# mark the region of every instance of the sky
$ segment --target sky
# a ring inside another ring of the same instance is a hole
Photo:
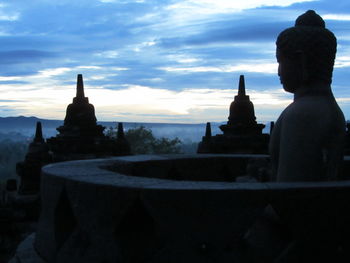
[[[275,39],[284,28],[293,26],[296,18],[309,9],[313,9],[324,18],[327,28],[334,32],[338,40],[338,48],[332,83],[333,92],[346,118],[350,120],[350,84],[348,80],[350,67],[350,1],[346,0],[267,0],[263,1],[253,0],[116,0],[9,0],[0,2],[0,117],[25,115],[49,119],[64,119],[67,106],[75,95],[76,74],[84,74],[85,94],[95,107],[97,119],[103,121],[183,123],[221,122],[227,121],[229,106],[237,92],[239,76],[245,74],[246,90],[254,105],[258,122],[274,121],[288,104],[292,102],[292,95],[283,90],[277,75],[277,64],[275,56]]]

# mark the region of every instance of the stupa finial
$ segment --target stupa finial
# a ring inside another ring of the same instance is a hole
[[[295,22],[295,26],[309,26],[325,28],[325,23],[321,16],[320,16],[313,10],[308,10],[307,12],[301,15],[297,18]]]
[[[123,123],[118,123],[117,135],[117,139],[122,139],[124,138],[124,134]]]
[[[42,132],[42,127],[41,122],[37,122],[36,125],[36,130],[34,140],[34,142],[44,142],[44,140]]]
[[[207,122],[206,127],[205,137],[208,138],[210,138],[212,136],[211,127],[211,123],[209,122]]]
[[[244,75],[240,75],[239,83],[238,96],[246,96],[245,88],[245,84]]]
[[[85,98],[84,91],[83,77],[82,74],[78,74],[77,77],[77,86],[76,97],[79,98]]]

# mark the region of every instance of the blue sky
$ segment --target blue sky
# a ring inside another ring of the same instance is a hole
[[[327,27],[336,34],[338,41],[338,50],[332,86],[335,96],[347,119],[350,119],[350,92],[349,88],[350,52],[350,0],[307,1],[299,0],[268,0],[264,1],[250,0],[241,1],[231,0],[135,0],[20,0],[0,1],[0,116],[14,116],[21,115],[63,120],[66,107],[75,95],[76,74],[84,74],[85,92],[94,106],[98,120],[156,122],[194,123],[210,121],[227,121],[228,107],[236,94],[239,76],[244,73],[246,80],[246,88],[255,106],[256,115],[259,122],[275,120],[292,99],[292,95],[284,92],[279,82],[275,52],[275,41],[278,34],[284,29],[293,25],[296,17],[312,8],[325,19]]]

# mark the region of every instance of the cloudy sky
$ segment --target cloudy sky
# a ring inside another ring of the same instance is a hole
[[[246,80],[246,88],[254,104],[257,117],[260,122],[275,120],[286,105],[291,102],[292,96],[283,91],[279,82],[275,57],[275,40],[279,32],[293,25],[295,18],[309,9],[314,9],[325,19],[327,27],[335,33],[338,39],[338,50],[332,87],[336,98],[346,117],[350,120],[350,1],[346,0],[267,0],[263,1],[253,0],[116,0],[5,0],[0,1],[0,116],[34,116],[53,119],[64,119],[66,107],[75,95],[76,74],[84,74],[85,94],[95,106],[97,120],[192,123],[227,120],[229,105],[237,91],[239,75],[244,73]]]

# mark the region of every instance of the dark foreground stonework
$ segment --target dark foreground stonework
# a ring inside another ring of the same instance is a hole
[[[8,263],[45,263],[38,255],[33,247],[33,243],[35,238],[35,234],[31,234],[21,242],[17,249],[15,257],[11,259]]]
[[[41,195],[43,204],[34,246],[37,253],[44,262],[85,262],[153,262],[307,262],[316,262],[322,260],[337,262],[348,256],[350,240],[349,218],[350,204],[350,181],[297,183],[236,183],[245,173],[245,166],[239,167],[238,163],[249,164],[251,158],[264,160],[268,156],[238,155],[206,155],[172,156],[134,156],[70,162],[49,165],[43,168]],[[211,181],[207,179],[212,174]]]

